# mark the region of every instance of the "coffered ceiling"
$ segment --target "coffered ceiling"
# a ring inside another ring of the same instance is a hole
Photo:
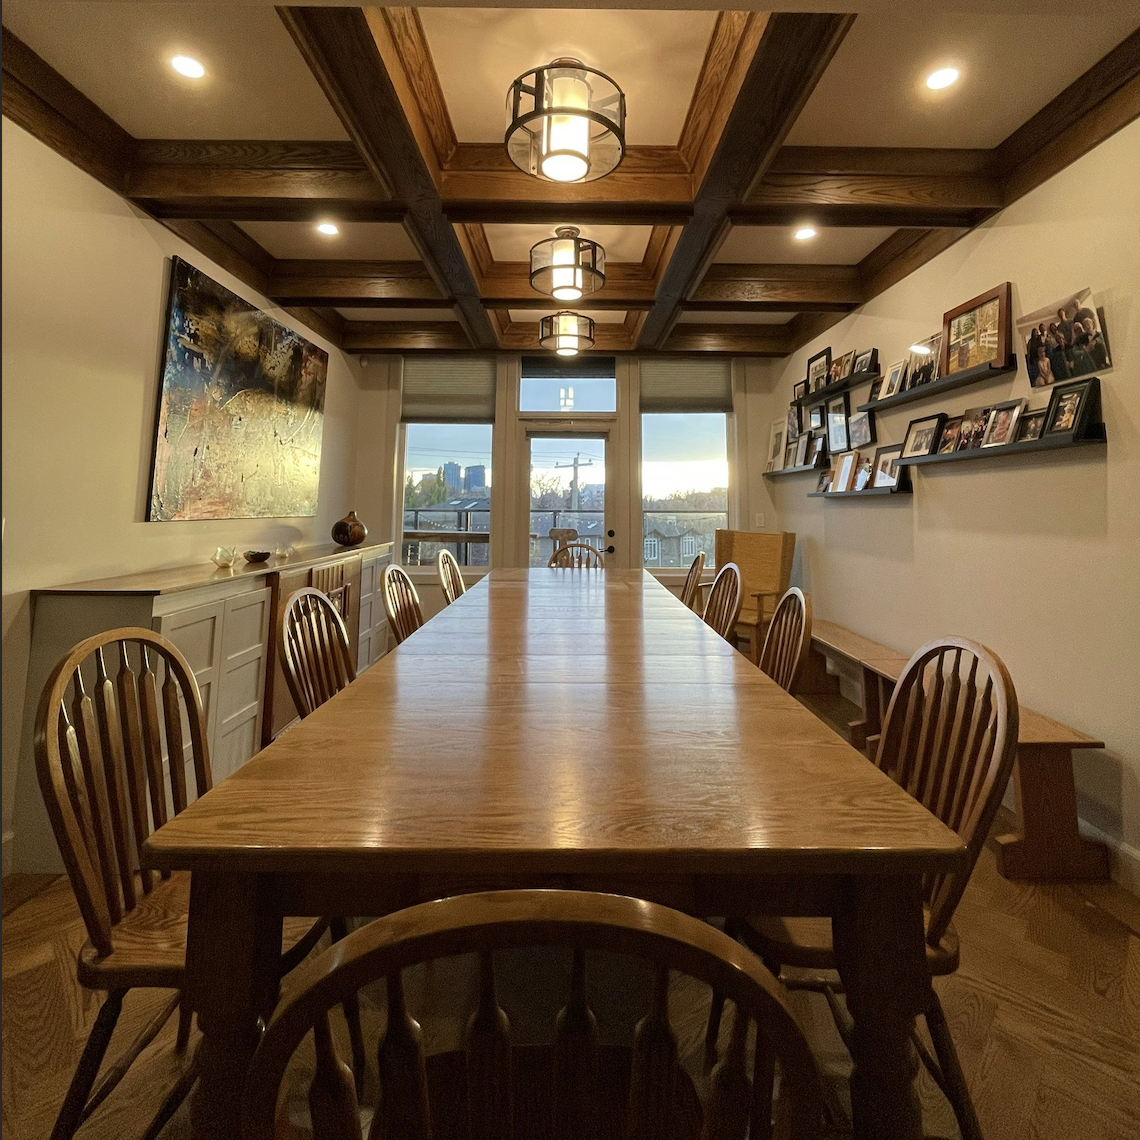
[[[1133,5],[1094,0],[1081,9],[1049,0],[933,3],[850,0],[851,15],[826,14],[828,4],[794,0],[794,12],[716,11],[703,2],[561,8],[513,3],[491,9],[462,1],[419,8],[274,5],[267,0],[225,4],[134,3],[129,0],[9,0],[4,6],[4,113],[349,352],[536,350],[539,320],[555,306],[529,285],[528,249],[570,223],[607,249],[607,284],[577,307],[596,321],[598,350],[784,355],[898,280],[1140,114],[1140,15]],[[505,91],[518,74],[568,54],[613,76],[628,97],[627,153],[611,176],[582,185],[542,182],[512,167],[503,150]],[[180,52],[203,62],[200,81],[175,74],[168,61]],[[958,83],[933,93],[923,80],[942,65],[960,69]],[[337,234],[318,234],[319,222],[335,223]]]

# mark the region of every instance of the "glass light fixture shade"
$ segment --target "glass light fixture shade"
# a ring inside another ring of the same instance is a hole
[[[602,288],[605,283],[605,252],[603,247],[590,239],[581,238],[578,228],[567,226],[556,229],[554,237],[539,242],[530,250],[530,282],[537,291],[563,301],[575,301]]]
[[[592,348],[595,342],[593,320],[581,314],[568,311],[561,311],[542,318],[540,325],[540,345],[544,348],[553,349],[556,354],[562,356],[572,356],[581,351]]]
[[[612,79],[574,59],[560,59],[518,77],[509,89],[506,102],[507,122],[505,145],[512,162],[522,170],[545,180],[564,183],[593,181],[610,173],[621,162],[625,148],[625,95]]]

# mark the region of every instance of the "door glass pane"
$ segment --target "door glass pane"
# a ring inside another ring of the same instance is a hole
[[[705,551],[707,564],[712,565],[715,529],[727,527],[728,472],[725,413],[656,414],[642,414],[643,557],[646,568],[688,566],[699,551]]]
[[[600,438],[564,437],[532,437],[530,441],[530,566],[546,566],[559,538],[550,536],[551,529],[569,531],[563,540],[584,542],[602,551],[609,545],[605,523],[605,440]]]
[[[520,381],[520,412],[535,412],[577,413],[584,412],[612,412],[616,410],[616,378],[557,378],[553,379],[525,377]]]
[[[462,566],[488,566],[489,560],[491,458],[492,428],[491,424],[410,424],[405,427],[405,469],[403,537],[401,561],[405,565],[433,565],[440,549],[449,549]]]

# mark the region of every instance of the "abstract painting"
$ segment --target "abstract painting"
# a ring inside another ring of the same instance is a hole
[[[311,516],[316,515],[328,354],[182,260],[173,257],[148,519],[152,521]]]

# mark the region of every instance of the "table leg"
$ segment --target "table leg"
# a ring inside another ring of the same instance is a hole
[[[999,872],[1006,878],[1043,881],[1108,879],[1109,875],[1108,849],[1104,844],[1079,835],[1072,749],[1064,745],[1032,745],[1019,745],[1014,771],[1015,802],[1020,833],[999,836],[996,840]]]
[[[268,912],[257,875],[193,872],[187,943],[187,989],[203,1036],[198,1050],[199,1078],[190,1102],[193,1140],[233,1140],[241,1135],[240,1114],[243,1078],[259,1038],[258,1017],[269,1016],[278,995],[282,920]]]
[[[833,922],[836,958],[854,1023],[852,1049],[854,1068],[851,1083],[855,1136],[860,1140],[918,1140],[922,1135],[921,1106],[913,1083],[919,1063],[910,1038],[916,1016],[923,1011],[931,983],[925,962],[921,880],[916,876],[854,878],[844,906]]]

